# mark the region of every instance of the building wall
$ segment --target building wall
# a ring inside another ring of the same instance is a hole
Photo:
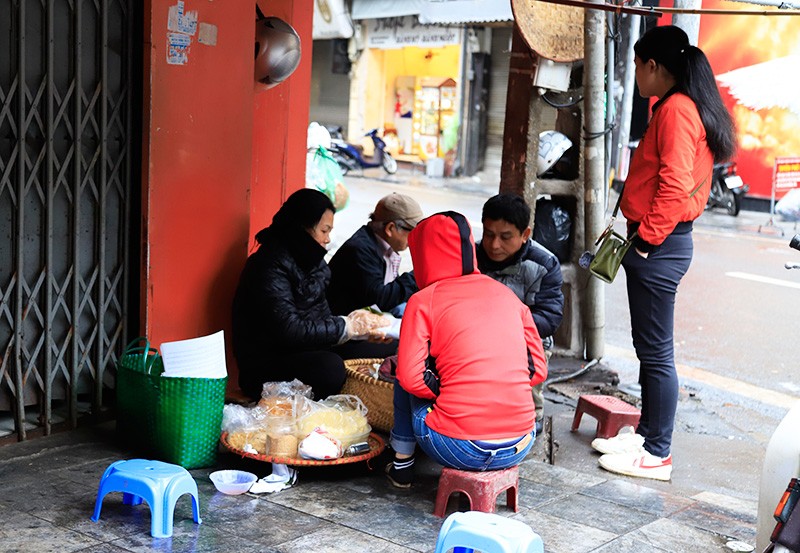
[[[167,64],[169,10],[178,0],[145,0],[144,17],[143,166],[142,331],[156,346],[164,341],[190,338],[230,328],[230,303],[254,233],[267,224],[287,194],[304,185],[305,132],[307,119],[311,52],[304,50],[300,68],[285,82],[267,92],[254,93],[253,62],[255,15],[254,3],[218,3],[185,0],[184,12],[197,11],[198,22],[217,26],[216,45],[202,44],[193,36],[184,65]],[[299,32],[303,45],[311,45],[312,2],[285,0],[262,6],[263,14],[281,16]],[[235,368],[229,355],[229,366],[235,383]]]
[[[314,45],[310,94],[310,107],[309,122],[315,121],[324,125],[338,125],[343,127],[345,134],[347,129],[349,112],[350,92],[350,77],[346,74],[336,74],[332,72],[334,40],[315,40]]]

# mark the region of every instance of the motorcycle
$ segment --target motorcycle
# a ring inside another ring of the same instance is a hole
[[[771,437],[765,454],[759,495],[757,525],[757,550],[766,553],[800,553],[800,483],[800,406],[800,401],[797,401],[780,423]],[[800,251],[800,235],[794,235],[789,246]],[[785,265],[786,269],[800,269],[800,264],[790,262]]]
[[[744,196],[750,187],[744,183],[741,177],[736,173],[736,162],[725,162],[727,163],[715,164],[713,168],[711,191],[707,202],[706,209],[712,209],[716,207],[721,207],[727,210],[728,215],[736,216],[739,214]]]
[[[397,162],[386,149],[386,144],[378,134],[378,129],[373,129],[364,135],[372,140],[374,147],[374,152],[372,156],[365,156],[361,147],[345,142],[341,132],[341,127],[326,127],[331,135],[331,145],[330,149],[332,156],[337,162],[345,175],[351,170],[381,167],[389,174],[395,174],[397,170]]]

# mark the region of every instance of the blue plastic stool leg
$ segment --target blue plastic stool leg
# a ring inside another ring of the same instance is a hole
[[[135,494],[127,493],[123,493],[123,505],[130,505],[134,506],[139,505],[143,502],[143,498]]]

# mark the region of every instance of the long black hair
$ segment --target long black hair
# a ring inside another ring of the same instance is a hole
[[[736,149],[736,139],[732,118],[723,103],[709,62],[702,50],[690,44],[687,34],[677,26],[658,26],[645,33],[634,45],[635,52],[641,61],[646,62],[651,59],[666,69],[676,80],[677,90],[685,94],[694,101],[705,129],[707,142],[717,164],[732,157]]]

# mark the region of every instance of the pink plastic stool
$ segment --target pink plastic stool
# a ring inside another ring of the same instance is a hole
[[[605,438],[616,436],[622,427],[627,426],[637,427],[640,417],[640,412],[637,408],[614,396],[602,395],[580,395],[572,423],[571,431],[576,431],[579,427],[582,416],[585,413],[597,419],[596,437]]]
[[[445,515],[449,498],[452,493],[457,492],[465,493],[470,502],[470,510],[488,513],[494,513],[496,500],[500,492],[507,491],[506,500],[507,506],[515,512],[518,511],[517,497],[518,487],[518,465],[507,469],[481,472],[456,470],[451,468],[444,468],[440,477],[434,511],[434,515],[443,518]]]

